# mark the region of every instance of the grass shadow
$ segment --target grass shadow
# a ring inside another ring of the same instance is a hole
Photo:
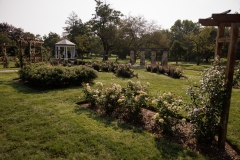
[[[13,79],[12,81],[8,81],[4,83],[10,86],[16,90],[20,93],[29,94],[40,94],[47,93],[53,91],[64,91],[70,89],[82,88],[82,86],[81,85],[77,86],[62,87],[49,89],[40,89],[40,88],[29,85],[26,84],[22,82],[17,79]],[[0,81],[0,86],[3,82]]]
[[[78,106],[76,106],[74,110],[75,113],[81,115],[79,114],[84,114],[90,118],[99,122],[103,124],[107,127],[111,126],[114,130],[118,130],[121,129],[122,131],[127,130],[131,130],[135,133],[139,133],[144,134],[144,131],[141,129],[134,126],[133,125],[122,122],[112,117],[109,117],[105,115],[100,114],[93,110],[89,108]]]

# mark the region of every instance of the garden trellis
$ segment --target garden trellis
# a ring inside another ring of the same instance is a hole
[[[38,48],[40,49],[41,59],[41,61],[43,61],[42,48],[42,44],[45,43],[41,40],[36,40],[35,38],[31,38],[27,37],[27,38],[24,37],[17,40],[19,47],[20,51],[20,55],[19,57],[20,61],[20,65],[21,69],[23,66],[22,62],[23,64],[22,58],[23,60],[24,51],[28,46],[29,48],[29,62],[31,62],[31,61],[35,63],[36,61],[36,55],[35,51],[37,51],[34,49]],[[38,45],[40,46],[37,46]]]
[[[220,149],[225,149],[225,144],[227,131],[227,127],[229,114],[230,105],[232,89],[233,79],[234,69],[236,56],[237,48],[238,37],[240,24],[240,14],[228,14],[232,10],[229,10],[224,12],[216,14],[212,14],[212,16],[208,18],[204,19],[199,19],[199,23],[204,26],[218,26],[218,28],[216,40],[215,57],[221,57],[223,44],[227,42],[229,45],[227,58],[226,73],[226,77],[227,83],[226,88],[227,92],[226,97],[226,101],[224,105],[222,106],[223,111],[221,117],[220,124],[221,122],[218,138],[218,144]],[[231,27],[230,32],[230,36],[228,37],[224,37],[225,26],[226,27]]]

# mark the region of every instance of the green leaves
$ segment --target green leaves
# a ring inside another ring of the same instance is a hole
[[[218,133],[218,129],[220,124],[219,120],[222,112],[222,107],[225,101],[226,90],[225,87],[226,83],[225,76],[225,69],[219,65],[217,60],[212,68],[207,69],[202,73],[202,77],[198,86],[193,86],[189,87],[188,92],[191,98],[192,102],[188,104],[190,108],[189,109],[189,116],[194,126],[194,135],[198,142],[209,142],[211,143],[214,138]]]
[[[41,64],[34,64],[27,66],[20,70],[19,71],[19,76],[23,81],[27,81],[30,85],[44,89],[48,88],[65,87],[71,85],[79,85],[83,82],[92,82],[96,77],[97,79],[97,72],[90,68],[86,66],[67,67],[57,66],[52,66],[49,64],[39,63]]]

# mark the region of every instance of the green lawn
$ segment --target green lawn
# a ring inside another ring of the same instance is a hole
[[[76,103],[80,101],[84,100],[82,89],[81,87],[73,87],[65,89],[60,89],[43,91],[35,90],[21,84],[14,82],[13,79],[18,77],[17,73],[0,73],[0,93],[1,97],[0,104],[0,159],[207,159],[202,156],[194,153],[179,146],[158,138],[151,134],[128,125],[120,123],[112,119],[101,116],[87,109],[80,108]],[[144,67],[135,67],[134,70],[138,74],[139,78],[132,78],[133,81],[149,82],[150,86],[149,90],[152,95],[156,95],[159,91],[169,91],[182,96],[185,101],[190,100],[186,94],[186,90],[191,80],[195,81],[199,81],[199,73],[195,70],[195,66],[190,64],[180,64],[185,67],[184,74],[189,79],[173,79],[163,75],[147,72]],[[240,109],[238,105],[240,102],[240,90],[233,89],[228,129],[227,139],[240,149]],[[125,85],[128,79],[114,77],[113,73],[99,72],[99,77],[94,82],[102,81],[105,86],[114,83]],[[200,65],[198,70],[208,67],[210,65]]]
[[[202,156],[182,148],[163,139],[157,138],[153,135],[129,125],[122,124],[112,119],[104,117],[95,113],[90,110],[79,107],[76,102],[83,100],[82,87],[74,87],[66,89],[62,89],[43,91],[34,90],[23,85],[12,81],[19,76],[15,73],[0,73],[0,93],[1,97],[0,106],[0,159],[207,159]],[[97,81],[104,81],[105,84],[109,81],[122,81],[122,79],[117,79],[109,73],[102,73]]]

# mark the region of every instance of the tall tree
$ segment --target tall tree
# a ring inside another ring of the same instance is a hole
[[[124,47],[125,48],[122,48],[123,55],[129,54],[130,47],[131,48],[140,48],[157,46],[161,45],[157,41],[162,38],[160,37],[155,36],[160,29],[160,27],[153,21],[147,21],[144,16],[138,15],[140,16],[132,16],[130,15],[121,20],[120,31],[121,29],[120,34],[119,40]],[[137,54],[139,53],[135,53],[135,59],[136,61]]]
[[[108,58],[109,51],[112,49],[115,43],[116,37],[115,33],[116,33],[120,20],[120,16],[122,16],[121,12],[116,10],[112,9],[109,4],[105,4],[99,0],[95,0],[96,4],[94,17],[87,23],[91,25],[91,28],[94,34],[100,37],[104,50],[103,55],[104,53],[103,60],[107,60]]]
[[[5,32],[11,40],[17,41],[18,39],[23,37],[24,35],[24,30],[22,28],[18,28],[11,25],[7,23],[0,23],[0,32]]]
[[[85,26],[82,22],[82,21],[75,12],[71,12],[68,18],[65,22],[66,25],[67,23],[67,27],[64,27],[65,31],[69,34],[67,36],[69,40],[73,42],[74,43],[76,43],[75,39],[77,36],[85,34],[86,30]]]
[[[172,45],[170,49],[170,56],[173,58],[175,58],[176,62],[177,65],[179,60],[180,59],[187,53],[187,49],[182,45],[182,43],[177,40],[175,40]]]
[[[192,34],[194,35],[199,33],[199,29],[200,27],[199,23],[195,23],[190,20],[186,20],[180,21],[182,20],[177,20],[171,28],[171,35],[172,41],[171,39],[171,44],[176,40],[180,41],[188,50],[188,53],[184,56],[185,60],[189,60],[194,57],[193,51],[194,45],[193,41],[191,39]]]
[[[204,28],[200,28],[200,32],[197,34],[192,33],[192,40],[194,43],[194,50],[196,54],[197,58],[197,65],[199,65],[201,61],[202,58],[205,58],[207,63],[208,61],[208,60],[212,55],[213,57],[214,52],[215,42],[215,38],[217,33],[216,28],[212,27],[202,27]]]
[[[44,41],[43,45],[45,48],[49,48],[50,49],[52,54],[55,54],[53,53],[55,48],[55,43],[59,42],[60,40],[60,36],[56,33],[51,32],[47,35],[44,35],[43,37]]]

